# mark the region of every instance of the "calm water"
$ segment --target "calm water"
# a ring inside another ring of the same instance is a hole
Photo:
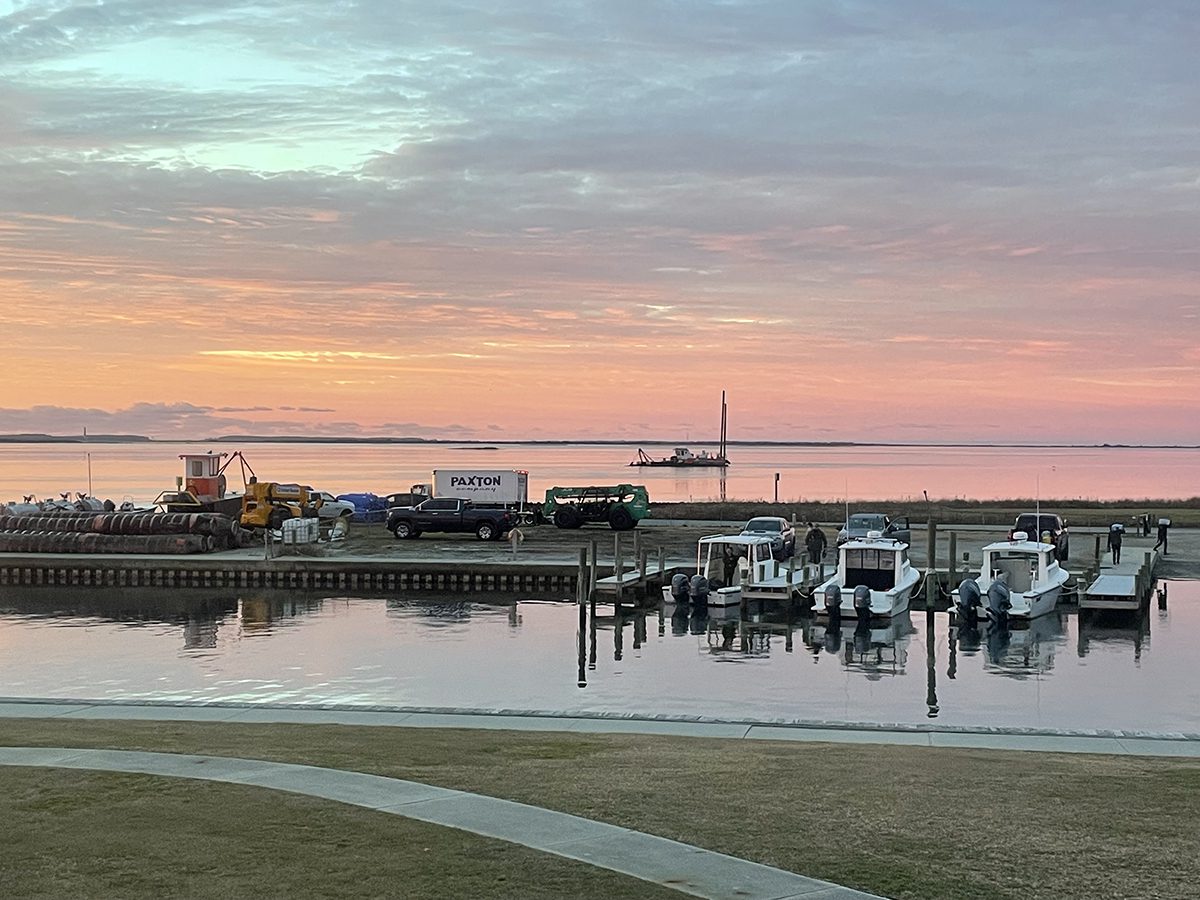
[[[1045,616],[1026,629],[963,636],[950,633],[945,615],[936,615],[930,644],[924,613],[901,617],[888,626],[857,633],[851,624],[834,632],[805,620],[766,622],[690,618],[667,609],[617,619],[602,616],[584,632],[583,686],[579,686],[578,610],[570,604],[532,601],[496,604],[447,598],[309,598],[278,594],[228,595],[181,591],[165,595],[72,589],[6,589],[0,596],[0,696],[364,704],[693,715],[733,718],[895,723],[937,722],[964,725],[1200,732],[1200,684],[1194,676],[1200,615],[1200,582],[1169,582],[1169,608],[1139,621],[1086,619],[1068,613]]]
[[[528,470],[531,496],[542,496],[547,486],[644,482],[656,500],[757,499],[774,498],[776,473],[780,473],[779,498],[786,501],[914,499],[927,490],[931,498],[966,497],[980,499],[1034,497],[1062,499],[1185,498],[1195,495],[1200,481],[1200,450],[1133,449],[860,447],[856,448],[733,447],[724,480],[718,471],[630,468],[637,446],[504,446],[492,451],[441,446],[253,444],[245,451],[261,480],[297,481],[336,493],[366,491],[384,494],[407,489],[412,483],[429,482],[432,469],[478,467]],[[177,454],[211,449],[204,444],[0,445],[0,503],[32,494],[42,497],[88,489],[89,461],[94,494],[103,498],[152,501],[162,489],[172,488],[181,470]],[[669,453],[669,448],[645,446],[654,457]],[[230,484],[240,488],[240,476],[233,476]]]

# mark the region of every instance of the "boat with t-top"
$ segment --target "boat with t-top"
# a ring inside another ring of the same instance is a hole
[[[909,544],[884,536],[878,531],[870,531],[865,538],[848,540],[838,548],[838,565],[833,575],[817,588],[814,598],[814,615],[891,617],[908,609],[910,597],[920,578],[918,571],[912,567],[908,557]]]
[[[798,596],[805,582],[804,567],[791,559],[781,561],[776,558],[773,539],[767,534],[720,534],[701,537],[698,542],[695,575],[677,574],[670,583],[663,586],[663,601],[678,604],[684,602],[702,603],[717,606],[738,605],[743,600],[789,600]]]
[[[1031,540],[1026,532],[1018,531],[1008,540],[991,543],[984,547],[981,568],[977,579],[965,579],[953,593],[952,611],[960,618],[982,615],[992,619],[1033,619],[1053,611],[1070,574],[1058,562],[1055,544]]]

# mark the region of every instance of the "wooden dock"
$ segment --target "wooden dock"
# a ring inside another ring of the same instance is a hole
[[[125,556],[69,554],[0,555],[0,585],[95,586],[188,588],[253,588],[368,591],[379,590],[480,592],[570,596],[577,590],[577,567],[568,563],[525,561],[506,563],[483,563],[428,561],[401,561],[379,558],[333,558],[277,557],[268,560],[218,554],[178,556]]]
[[[1135,612],[1148,605],[1154,582],[1154,570],[1159,559],[1158,553],[1152,550],[1144,551],[1140,559],[1131,560],[1116,566],[1101,567],[1098,574],[1079,594],[1079,610],[1117,610]]]

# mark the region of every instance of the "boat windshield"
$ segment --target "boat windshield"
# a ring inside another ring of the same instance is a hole
[[[886,591],[895,587],[895,553],[890,549],[846,549],[845,554],[845,567],[843,575],[843,585],[848,588],[864,585],[873,590]]]
[[[1040,553],[999,552],[992,556],[989,573],[992,581],[1004,576],[1009,589],[1018,592],[1023,592],[1031,589],[1038,579]]]

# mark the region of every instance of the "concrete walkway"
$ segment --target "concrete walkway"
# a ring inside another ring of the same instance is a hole
[[[531,711],[387,708],[352,706],[269,705],[246,703],[184,703],[50,699],[0,698],[0,717],[256,723],[331,724],[344,725],[636,734],[735,739],[897,745],[1046,752],[1093,753],[1129,756],[1200,758],[1200,735],[1179,733],[1113,732],[1081,732],[1026,729],[982,729],[924,725],[898,726],[850,725],[826,722],[764,722],[662,717],[590,716]]]
[[[324,768],[237,758],[146,752],[52,748],[0,747],[0,765],[81,769],[195,779],[260,787],[326,799],[507,841],[630,876],[699,897],[757,900],[868,900],[873,896],[825,882],[651,835],[587,819],[504,800],[404,780]]]

